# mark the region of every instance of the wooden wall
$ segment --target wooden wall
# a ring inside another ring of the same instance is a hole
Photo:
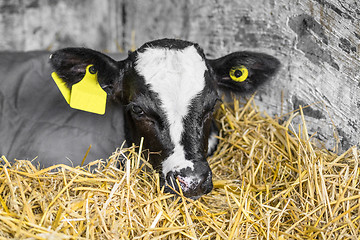
[[[182,0],[165,1],[161,0],[75,0],[0,0],[0,50],[12,50],[21,51],[25,50],[46,49],[52,50],[69,46],[84,46],[107,52],[126,51],[140,46],[146,41],[165,37],[180,38],[198,42],[204,49],[209,57],[216,57],[238,50],[247,50],[260,51],[275,55],[281,60],[283,66],[276,79],[260,90],[257,97],[261,108],[273,114],[281,115],[297,109],[299,105],[310,106],[304,109],[310,133],[315,133],[315,137],[325,141],[328,148],[334,148],[337,138],[342,150],[356,144],[360,145],[360,2],[355,0]],[[296,117],[293,128],[299,128],[296,124],[301,118]]]

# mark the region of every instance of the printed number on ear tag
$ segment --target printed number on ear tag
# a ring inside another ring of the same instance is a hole
[[[94,65],[88,65],[86,69],[86,73],[84,77],[81,81],[77,83],[72,86],[71,90],[67,87],[65,82],[54,72],[52,73],[52,77],[60,90],[62,94],[67,102],[72,108],[94,113],[103,115],[105,112],[107,95],[105,91],[102,89],[97,80],[97,72],[93,71],[92,66]]]
[[[230,77],[233,81],[240,82],[242,82],[246,80],[248,76],[248,71],[246,67],[244,66],[238,66],[231,68],[229,73]]]

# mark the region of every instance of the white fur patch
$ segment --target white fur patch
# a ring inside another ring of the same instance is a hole
[[[160,48],[148,48],[143,53],[139,53],[135,68],[138,73],[144,77],[151,90],[159,94],[159,97],[162,103],[162,107],[167,116],[170,126],[170,136],[175,146],[174,153],[167,158],[163,163],[163,173],[165,177],[168,172],[182,169],[188,167],[193,168],[193,163],[185,159],[185,155],[183,147],[180,143],[183,130],[183,118],[188,112],[191,100],[204,89],[205,83],[204,74],[207,69],[205,62],[199,54],[194,46],[190,46],[182,50]]]

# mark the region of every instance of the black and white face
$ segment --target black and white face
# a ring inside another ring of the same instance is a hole
[[[208,150],[208,142],[213,112],[218,99],[217,89],[214,79],[200,50],[193,45],[186,45],[169,48],[160,46],[147,47],[134,53],[134,64],[128,75],[124,76],[124,91],[132,93],[129,97],[126,109],[126,128],[131,130],[129,142],[139,142],[141,137],[144,137],[144,147],[160,153],[150,157],[153,166],[160,170],[166,187],[169,192],[172,188],[178,190],[177,179],[180,184],[184,195],[195,199],[212,190],[212,173],[206,159]]]
[[[150,163],[162,174],[161,182],[167,192],[179,191],[177,180],[185,196],[194,199],[211,191],[212,187],[212,173],[206,159],[208,152],[208,144],[214,142],[211,131],[213,111],[219,98],[218,93],[220,89],[224,91],[229,90],[240,93],[253,93],[255,89],[275,74],[280,65],[279,61],[275,58],[266,54],[251,52],[235,52],[217,59],[207,59],[202,50],[197,44],[181,40],[163,39],[147,43],[136,51],[129,54],[128,58],[118,62],[103,54],[89,49],[79,48],[70,48],[59,50],[53,53],[50,61],[56,72],[66,83],[69,87],[78,82],[84,77],[86,66],[93,65],[97,72],[97,79],[100,85],[107,93],[109,98],[121,103],[124,108],[125,122],[125,133],[128,143],[139,144],[142,137],[144,138],[144,148],[157,153],[150,156]]]

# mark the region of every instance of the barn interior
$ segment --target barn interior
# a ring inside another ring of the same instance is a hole
[[[357,1],[311,0],[306,2],[291,0],[232,1],[158,1],[105,0],[54,1],[48,0],[4,1],[0,2],[0,51],[12,53],[53,51],[60,48],[81,46],[116,55],[126,54],[150,40],[167,37],[184,39],[199,43],[211,59],[239,50],[248,50],[264,52],[277,57],[281,62],[282,66],[276,77],[264,85],[253,96],[229,96],[216,114],[216,121],[220,128],[219,145],[213,156],[208,159],[213,175],[214,190],[196,201],[164,193],[160,187],[158,175],[146,164],[147,155],[143,148],[124,148],[119,145],[108,159],[100,159],[78,168],[59,164],[42,170],[30,162],[34,159],[19,159],[15,162],[1,152],[0,181],[0,237],[4,239],[260,239],[358,239],[360,199],[359,191],[360,77],[360,5]],[[125,159],[125,167],[118,168],[120,159]],[[0,144],[5,144],[9,140],[0,137]],[[1,110],[0,120],[7,117]]]

